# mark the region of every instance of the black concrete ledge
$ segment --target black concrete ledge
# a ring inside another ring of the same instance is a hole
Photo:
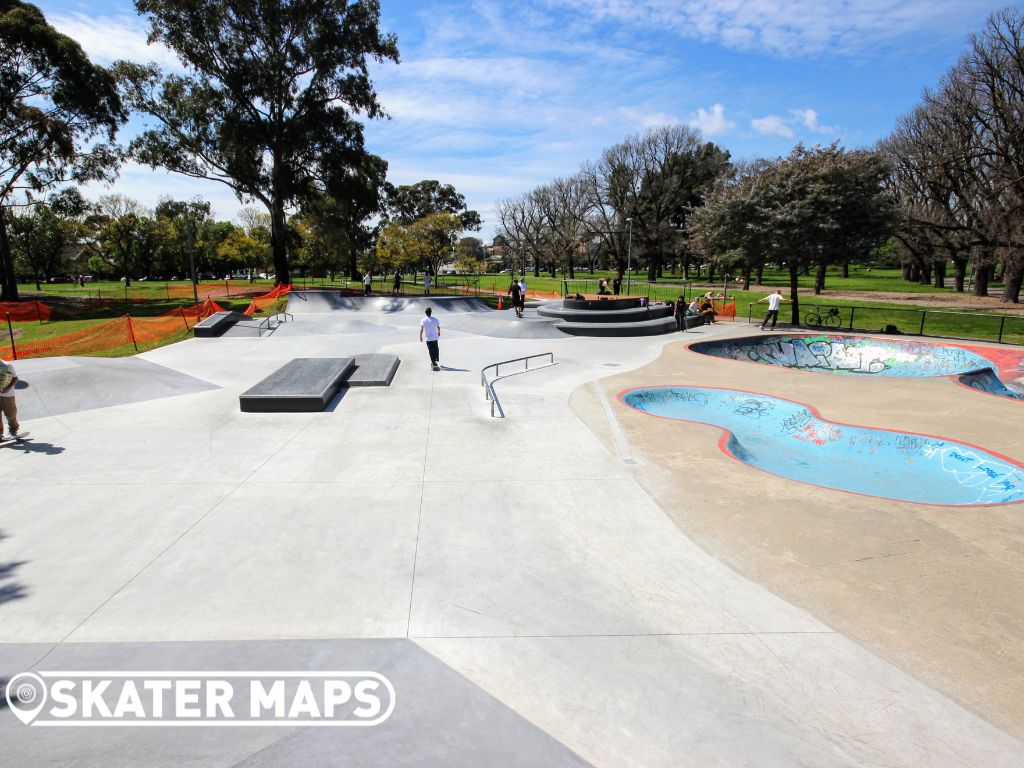
[[[571,323],[619,323],[643,321],[673,315],[673,306],[658,304],[648,307],[633,307],[617,309],[582,309],[561,307],[556,305],[549,304],[538,308],[538,315],[561,319]]]
[[[671,316],[649,320],[623,323],[594,323],[590,322],[574,323],[566,322],[556,323],[554,327],[567,334],[581,336],[618,337],[657,335],[677,331],[675,319]]]
[[[612,310],[619,310],[642,307],[642,297],[629,297],[617,298],[613,296],[606,297],[597,299],[591,298],[576,299],[568,297],[563,299],[563,307],[566,309],[577,309],[582,310],[589,309]]]
[[[196,324],[193,329],[195,337],[216,337],[220,336],[227,330],[239,322],[250,320],[250,317],[242,313],[231,311],[224,311],[215,313]]]
[[[353,358],[296,358],[238,397],[242,412],[316,412],[323,411],[356,367]]]

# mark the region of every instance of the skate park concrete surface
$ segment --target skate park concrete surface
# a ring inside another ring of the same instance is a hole
[[[17,392],[31,443],[0,447],[0,680],[30,670],[376,670],[393,682],[397,704],[388,720],[372,728],[252,727],[28,727],[0,708],[0,739],[6,764],[24,766],[1018,766],[1024,763],[1022,689],[1021,504],[951,509],[852,496],[773,477],[736,463],[720,452],[715,427],[653,419],[615,401],[623,388],[664,384],[754,389],[814,405],[826,419],[946,436],[1024,459],[1020,404],[933,379],[838,379],[696,355],[688,343],[751,333],[746,323],[721,323],[682,334],[624,339],[543,335],[546,323],[529,310],[524,322],[467,300],[314,297],[289,299],[294,321],[261,338],[192,339],[123,361],[27,360],[16,365],[27,386]],[[397,354],[403,361],[390,387],[344,389],[324,413],[240,413],[238,395],[295,357],[348,357],[370,353]],[[508,418],[491,419],[479,373],[489,363],[548,351],[558,364],[495,384]],[[416,331],[425,303],[435,307],[442,326],[440,372],[432,372]],[[109,382],[73,393],[91,375]]]

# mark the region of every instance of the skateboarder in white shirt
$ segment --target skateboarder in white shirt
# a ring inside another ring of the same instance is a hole
[[[420,321],[419,339],[421,343],[425,340],[430,358],[432,370],[436,371],[440,370],[439,363],[439,339],[441,332],[441,328],[439,320],[432,316],[432,309],[429,307],[425,309],[426,317]]]
[[[774,294],[770,294],[757,302],[768,301],[768,311],[760,327],[762,331],[767,329],[765,327],[769,319],[771,319],[771,329],[774,330],[778,316],[779,311],[782,301],[791,301],[783,298],[781,290],[777,290]]]

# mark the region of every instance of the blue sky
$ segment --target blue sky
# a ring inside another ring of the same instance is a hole
[[[850,147],[870,145],[890,131],[897,117],[915,105],[923,87],[932,86],[966,48],[968,34],[980,30],[989,14],[1007,3],[972,0],[522,0],[513,3],[488,0],[381,0],[383,25],[398,36],[402,63],[374,66],[374,81],[390,120],[370,123],[366,129],[368,148],[390,161],[389,180],[399,185],[430,177],[454,185],[485,218],[483,237],[493,236],[495,202],[574,171],[631,133],[670,123],[690,124],[738,158],[784,155],[796,143],[828,143],[836,139]],[[78,40],[97,63],[108,64],[116,58],[157,61],[170,68],[176,65],[170,52],[145,45],[145,24],[125,0],[98,2],[47,0],[37,4],[57,28]],[[232,220],[241,206],[226,187],[128,165],[113,190],[89,189],[91,197],[114,190],[152,206],[161,195],[188,197],[198,194],[212,200],[218,217]]]

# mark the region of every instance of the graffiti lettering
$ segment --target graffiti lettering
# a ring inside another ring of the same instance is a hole
[[[773,404],[767,401],[754,399],[748,399],[740,402],[734,411],[736,414],[750,418],[759,419],[763,416],[771,412]]]
[[[719,357],[755,362],[791,368],[842,373],[910,377],[955,375],[995,366],[982,356],[968,349],[907,341],[893,342],[861,337],[821,336],[813,337],[782,337],[735,342],[716,342],[698,347],[699,351]]]
[[[808,409],[804,409],[784,419],[780,424],[780,430],[787,434],[792,434],[799,431],[813,419],[812,413]]]

